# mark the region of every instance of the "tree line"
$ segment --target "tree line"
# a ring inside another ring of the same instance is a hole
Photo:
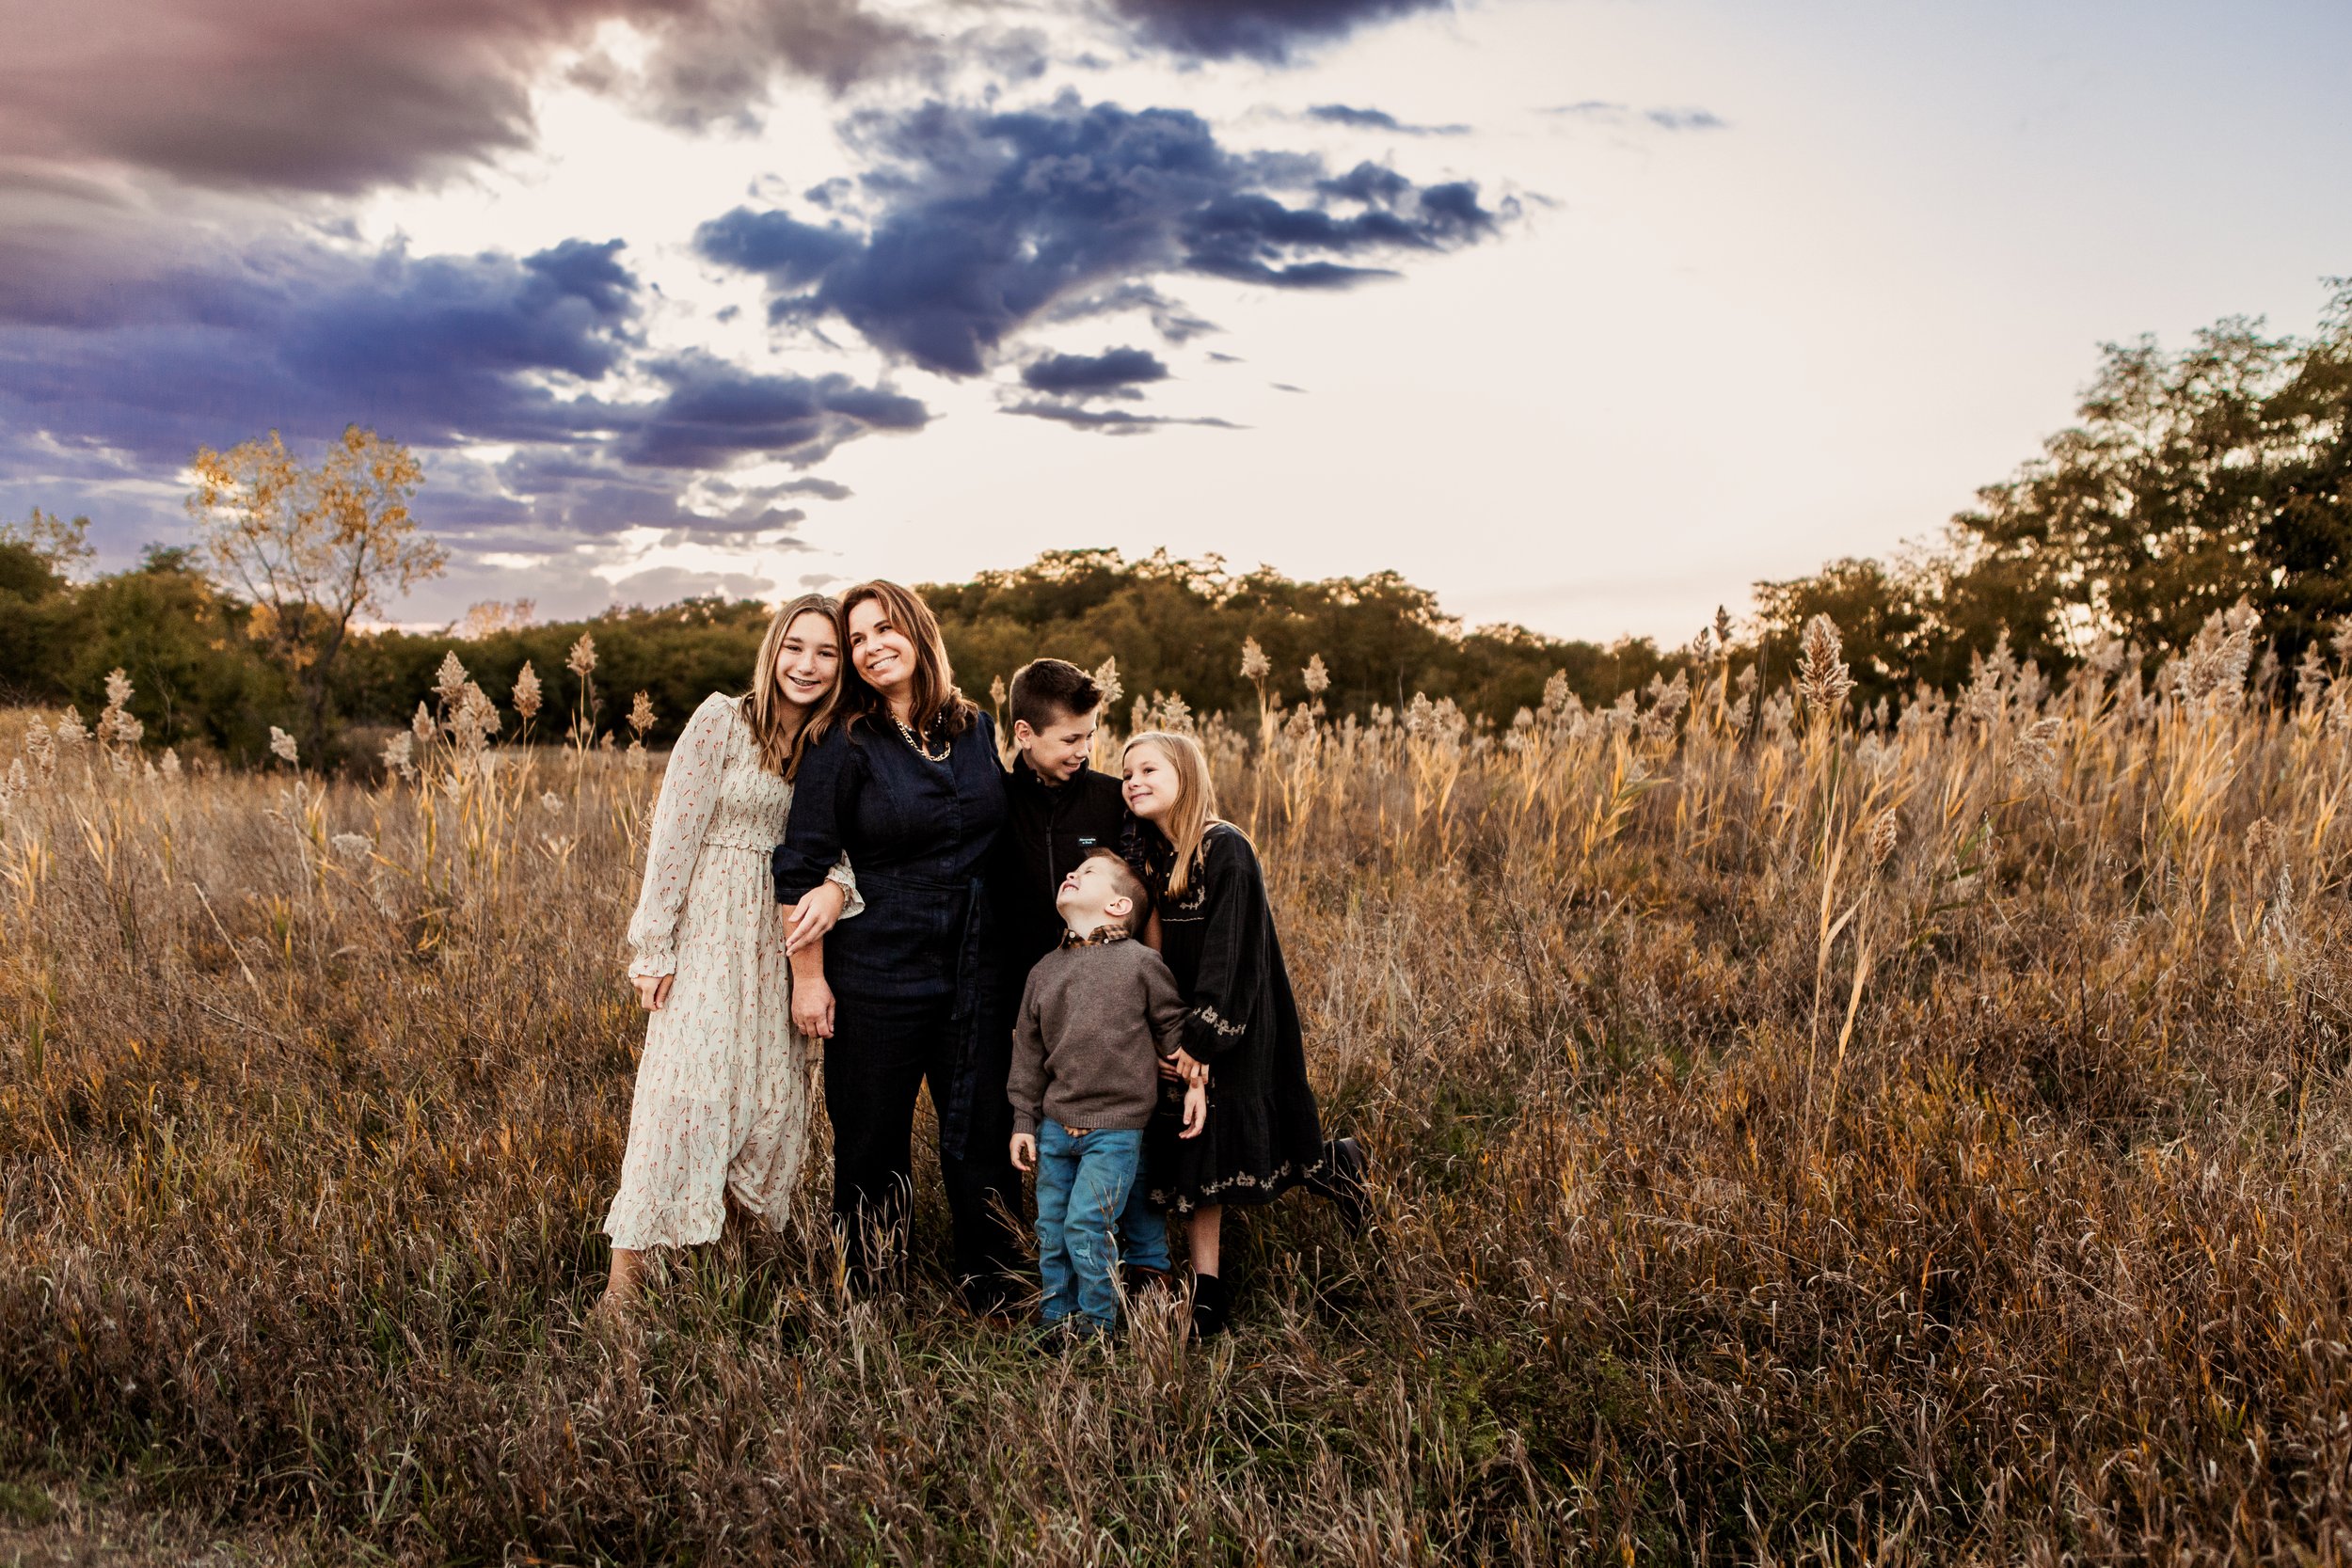
[[[2271,335],[2257,319],[2225,318],[2172,352],[2150,339],[2106,346],[2073,425],[2046,439],[2041,452],[1952,519],[1941,537],[1891,559],[1842,559],[1804,578],[1756,584],[1754,632],[1767,653],[1791,649],[1811,617],[1826,613],[1839,626],[1863,701],[1907,695],[1918,683],[1947,691],[1969,678],[1971,664],[2007,636],[2010,652],[2053,673],[2074,665],[2103,641],[2122,642],[2147,667],[2185,649],[2209,616],[2245,602],[2259,615],[2267,668],[2285,685],[2308,650],[2352,610],[2352,279],[2335,279],[2312,336]]]
[[[2245,602],[2256,611],[2278,680],[2352,608],[2352,280],[2337,279],[2312,336],[2270,335],[2260,322],[2232,317],[2169,352],[2152,340],[2106,346],[2073,424],[1929,542],[1888,559],[1841,559],[1804,578],[1755,584],[1756,613],[1734,632],[1732,657],[1785,673],[1812,617],[1836,621],[1864,705],[1961,685],[1996,644],[2055,674],[2113,640],[2150,665],[2185,648],[2210,613]],[[194,458],[193,545],[153,546],[132,570],[91,575],[84,518],[0,525],[0,702],[97,708],[110,670],[127,671],[149,743],[245,761],[262,756],[274,723],[301,736],[307,757],[366,756],[372,735],[405,722],[452,650],[501,705],[528,663],[557,714],[590,706],[600,731],[617,727],[619,700],[645,690],[657,716],[648,740],[665,742],[708,690],[741,689],[768,611],[758,601],[705,599],[551,624],[482,606],[462,624],[432,633],[366,628],[399,593],[438,573],[445,556],[407,511],[423,471],[406,449],[355,427],[313,464],[297,461],[274,436]],[[1391,572],[1311,581],[1158,553],[1137,562],[1107,549],[1073,549],[923,591],[939,613],[961,680],[978,698],[1026,658],[1048,652],[1091,667],[1114,657],[1129,694],[1181,693],[1198,711],[1254,712],[1260,688],[1238,661],[1245,638],[1265,650],[1268,690],[1301,701],[1311,658],[1327,671],[1327,711],[1361,715],[1428,690],[1497,725],[1537,701],[1554,671],[1589,703],[1602,703],[1688,663],[1698,649],[1555,640],[1515,626],[1464,628],[1429,593]],[[590,690],[566,658],[583,633],[598,653]]]

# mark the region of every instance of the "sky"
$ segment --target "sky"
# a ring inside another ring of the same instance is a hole
[[[2336,0],[1971,0],[1938,6],[1840,0],[17,0],[0,81],[0,517],[87,514],[103,567],[187,538],[188,457],[275,430],[307,451],[356,420],[425,458],[417,515],[452,549],[451,570],[391,609],[396,620],[437,625],[485,600],[531,599],[547,618],[709,593],[773,597],[871,576],[949,581],[1061,547],[1161,548],[1314,578],[1399,570],[1471,625],[1510,620],[1559,637],[1685,639],[1755,583],[1923,540],[2067,421],[2102,344],[2250,314],[2304,332],[2352,260],[2351,9]]]

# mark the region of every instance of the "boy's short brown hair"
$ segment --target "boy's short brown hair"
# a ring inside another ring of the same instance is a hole
[[[1104,859],[1112,868],[1112,885],[1114,893],[1130,900],[1134,908],[1126,923],[1131,933],[1140,930],[1149,919],[1152,901],[1148,886],[1125,859],[1115,850],[1104,847],[1098,847],[1089,851],[1086,860]]]
[[[1066,660],[1049,657],[1030,661],[1013,673],[1008,705],[1012,721],[1028,723],[1033,731],[1041,730],[1059,719],[1083,717],[1095,711],[1101,703],[1102,691],[1090,674]]]

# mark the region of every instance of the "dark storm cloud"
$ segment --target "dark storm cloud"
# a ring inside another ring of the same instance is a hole
[[[1293,153],[1234,153],[1220,146],[1207,123],[1188,111],[1082,104],[1067,96],[1045,109],[999,114],[933,103],[909,112],[858,116],[852,136],[875,163],[865,190],[878,215],[857,245],[819,261],[836,234],[781,214],[739,209],[703,226],[695,242],[706,258],[763,274],[774,294],[771,313],[780,321],[839,315],[876,345],[944,374],[979,374],[1008,336],[1060,307],[1168,274],[1192,272],[1287,289],[1342,288],[1389,272],[1368,262],[1452,248],[1491,234],[1506,212],[1486,208],[1469,182],[1423,186],[1369,162],[1331,180],[1316,159]]]
[[[1024,367],[1021,380],[1034,390],[1064,396],[1083,396],[1114,391],[1167,378],[1168,367],[1150,351],[1122,346],[1096,356],[1051,354]]]
[[[430,523],[462,538],[606,535],[632,527],[726,534],[774,532],[802,520],[792,497],[842,498],[847,487],[815,477],[737,490],[722,471],[743,461],[810,465],[867,432],[920,429],[929,414],[917,401],[832,374],[806,377],[754,372],[701,354],[647,358],[638,332],[642,293],[616,243],[572,241],[529,256],[415,257],[396,248],[369,256],[318,246],[215,257],[123,287],[111,282],[77,297],[54,278],[41,300],[16,309],[0,292],[0,460],[24,482],[38,476],[63,495],[143,493],[203,445],[221,447],[277,429],[299,446],[359,422],[421,451],[435,477],[420,507]],[[617,372],[655,388],[652,399],[623,400],[607,390]],[[465,455],[484,444],[516,449],[501,465]]]
[[[1420,125],[1401,121],[1386,111],[1339,104],[1326,104],[1312,107],[1305,112],[1308,119],[1355,129],[1376,130],[1409,135],[1467,135],[1470,127],[1461,124]]]
[[[348,193],[439,178],[490,154],[532,144],[532,86],[561,51],[587,45],[597,24],[617,19],[644,29],[654,45],[640,72],[592,57],[574,77],[678,123],[739,116],[759,104],[780,74],[819,80],[836,88],[870,75],[917,69],[938,59],[939,43],[851,0],[356,0],[290,8],[277,0],[139,0],[135,16],[125,0],[22,0],[10,11],[6,65],[0,65],[0,157],[135,166],[200,187]],[[997,51],[1009,68],[1020,47],[994,38],[963,53]]]
[[[227,444],[277,427],[297,437],[324,436],[357,420],[429,447],[463,439],[554,440],[600,427],[609,416],[596,400],[557,394],[547,377],[596,380],[613,369],[633,341],[638,285],[619,261],[620,244],[573,242],[519,260],[501,255],[416,258],[395,248],[368,258],[315,247],[261,252],[179,269],[81,301],[54,290],[39,309],[0,310],[0,417],[12,426],[50,429],[63,439],[91,437],[158,462],[181,462],[199,444]]]
[[[1116,10],[1129,21],[1148,43],[1180,54],[1206,58],[1249,57],[1272,63],[1289,62],[1305,50],[1346,36],[1359,28],[1426,9],[1446,8],[1446,0],[1112,0]]]
[[[757,454],[804,466],[827,456],[843,441],[873,430],[917,431],[929,420],[928,409],[914,398],[862,386],[838,372],[813,378],[755,373],[710,356],[699,354],[659,362],[645,367],[668,386],[667,395],[640,417],[619,451],[626,460],[650,467],[683,468],[716,467],[745,454]]]

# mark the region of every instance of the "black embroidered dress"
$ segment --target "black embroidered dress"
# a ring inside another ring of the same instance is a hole
[[[1306,1069],[1300,1022],[1259,862],[1245,834],[1219,822],[1206,832],[1202,860],[1184,895],[1171,901],[1166,895],[1173,851],[1155,829],[1140,827],[1130,843],[1153,895],[1163,932],[1163,955],[1187,1005],[1183,1043],[1186,1053],[1211,1065],[1206,1130],[1195,1139],[1181,1139],[1171,1107],[1182,1096],[1167,1096],[1147,1137],[1147,1196],[1153,1205],[1184,1213],[1200,1206],[1265,1203],[1315,1169],[1324,1150],[1317,1108]]]

